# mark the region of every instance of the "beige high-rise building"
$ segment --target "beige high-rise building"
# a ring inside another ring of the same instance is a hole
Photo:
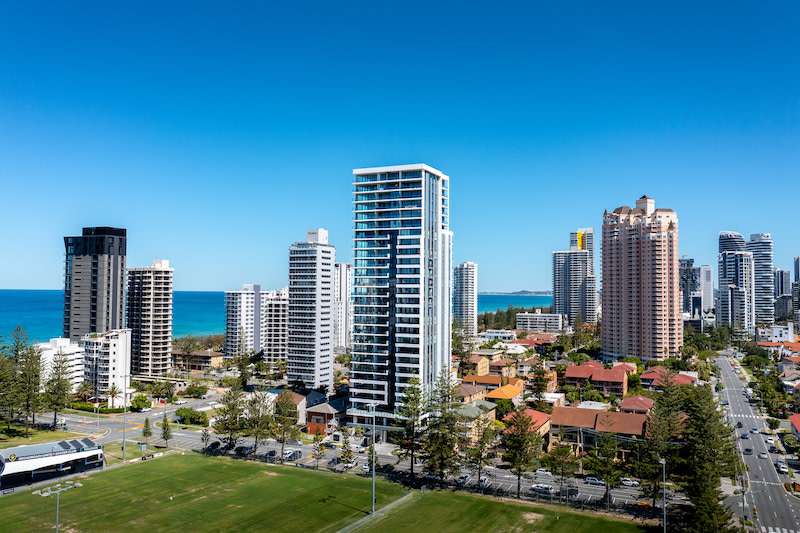
[[[678,245],[678,217],[672,209],[656,209],[654,199],[644,196],[636,202],[636,208],[623,206],[604,214],[602,232],[602,341],[604,357],[616,359],[629,356],[639,357],[642,361],[661,360],[671,356],[677,356],[683,341],[683,328],[681,312]]]
[[[131,348],[131,370],[133,374],[151,376],[161,376],[169,372],[173,368],[172,347],[173,300],[173,275],[174,269],[169,267],[169,261],[156,259],[152,266],[128,269],[127,312],[127,325],[130,330]]]

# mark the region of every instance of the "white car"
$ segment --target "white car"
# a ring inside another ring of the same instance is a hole
[[[769,437],[766,439],[766,443],[772,445],[774,445],[775,442],[773,437]]]
[[[470,474],[463,474],[456,479],[456,484],[461,485],[465,485],[471,478]]]
[[[187,400],[183,399],[179,399],[174,402],[177,405],[182,405],[187,403]]]
[[[354,460],[350,463],[346,463],[344,466],[348,469],[351,469],[356,467],[358,463],[358,460],[356,459],[352,459]]]
[[[481,476],[479,479],[478,483],[478,487],[480,488],[484,488],[488,487],[489,483],[488,478],[485,476]]]
[[[552,477],[552,473],[548,470],[544,468],[540,468],[535,471],[535,475],[549,476]]]
[[[371,466],[369,462],[365,462],[362,467],[363,472],[367,472],[371,471]]]
[[[549,485],[545,484],[540,484],[536,483],[536,484],[531,485],[530,491],[546,495],[553,495],[553,487]]]
[[[629,487],[637,487],[639,486],[639,482],[626,477],[624,477],[620,479],[620,483],[624,486]]]

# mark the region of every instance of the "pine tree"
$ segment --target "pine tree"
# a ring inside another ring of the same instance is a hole
[[[347,427],[342,426],[339,429],[343,436],[342,450],[341,457],[342,461],[346,464],[352,463],[353,459],[353,453],[350,444],[349,431]]]
[[[539,454],[542,443],[542,439],[538,432],[534,430],[532,420],[522,407],[512,412],[504,438],[505,448],[503,459],[510,464],[512,472],[517,476],[517,497],[519,498],[521,490],[521,480],[523,473],[530,470]]]
[[[424,412],[424,402],[419,380],[413,377],[403,390],[404,398],[403,403],[398,407],[399,423],[401,430],[401,434],[397,449],[394,453],[401,459],[410,459],[410,476],[414,478],[414,469],[422,444],[422,440],[425,433],[425,426],[423,418]]]
[[[488,418],[482,417],[475,422],[477,425],[477,440],[472,444],[467,446],[465,453],[466,459],[477,467],[477,471],[478,481],[482,476],[483,468],[491,464],[490,459],[496,445],[498,432],[497,429],[497,422]]]
[[[314,435],[312,444],[313,450],[313,456],[316,461],[316,468],[318,469],[319,462],[320,458],[324,455],[324,446],[323,444],[324,436],[320,426],[317,426]]]
[[[298,419],[297,406],[295,405],[291,391],[286,390],[280,393],[274,402],[274,409],[272,433],[275,438],[281,443],[281,462],[283,462],[283,457],[286,441],[291,438],[297,438],[300,432],[300,428],[298,424]]]
[[[71,399],[71,390],[72,386],[69,377],[69,373],[67,358],[60,349],[53,359],[50,370],[48,379],[45,385],[44,403],[53,413],[53,429],[55,429],[58,417],[58,413],[64,409]]]
[[[149,418],[145,418],[144,423],[142,429],[142,437],[145,439],[145,443],[151,437],[153,433],[151,424],[149,420]]]
[[[426,436],[423,445],[423,453],[425,464],[424,471],[439,476],[443,479],[459,470],[459,462],[458,419],[455,408],[454,386],[447,370],[443,370],[438,378],[427,405],[429,420]]]
[[[168,447],[168,442],[172,437],[172,432],[171,427],[169,421],[167,417],[166,408],[163,415],[162,424],[162,428],[161,437],[165,442],[167,449]]]
[[[214,429],[218,435],[225,435],[229,447],[234,447],[244,427],[243,408],[243,393],[236,382],[225,394],[221,402],[223,407],[218,408],[216,413]]]
[[[25,418],[26,439],[29,435],[29,430],[30,424],[34,419],[36,414],[40,410],[42,401],[41,386],[41,370],[42,366],[41,355],[41,351],[34,346],[28,345],[23,349],[19,360],[18,383],[19,391],[18,395],[20,408]]]
[[[210,433],[208,428],[204,427],[201,433],[201,442],[203,446],[204,450],[206,449],[210,440]]]

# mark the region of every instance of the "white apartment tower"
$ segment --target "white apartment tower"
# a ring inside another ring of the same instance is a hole
[[[411,379],[418,379],[424,391],[430,391],[441,371],[449,371],[451,363],[452,285],[452,233],[449,229],[449,177],[423,163],[358,169],[354,169],[354,326],[350,396],[352,408],[348,410],[354,425],[366,426],[372,422],[371,406],[377,410],[374,420],[382,434],[394,425],[397,409],[404,399],[404,391]]]
[[[553,313],[559,315],[568,315],[569,325],[574,325],[579,317],[584,323],[593,324],[597,323],[597,282],[594,272],[593,264],[594,246],[594,228],[583,228],[570,233],[570,249],[566,251],[552,251],[553,271]]]
[[[307,230],[306,241],[294,243],[289,250],[289,303],[287,355],[288,363],[287,377],[290,383],[302,381],[307,388],[327,387],[328,391],[333,390],[333,335],[335,248],[328,243],[328,232],[322,228]]]
[[[120,329],[97,334],[88,334],[82,338],[85,354],[84,364],[86,380],[93,384],[96,396],[107,398],[111,407],[118,407],[124,402],[129,405],[131,390],[129,386],[130,382],[131,348],[131,331],[127,329]],[[120,398],[113,398],[108,395],[113,386],[120,392]]]
[[[353,317],[352,294],[352,265],[347,263],[342,263],[336,262],[335,266],[334,289],[334,347],[347,347],[351,346]]]
[[[746,244],[741,234],[730,231],[721,231],[719,235],[719,269],[718,274],[719,296],[716,308],[716,320],[717,326],[726,326],[749,333],[755,333],[755,272],[752,252],[746,250]]]
[[[755,303],[755,320],[757,325],[768,325],[774,323],[774,285],[773,262],[773,242],[770,233],[759,233],[750,235],[750,240],[745,248],[753,254]]]
[[[85,379],[85,352],[83,347],[80,343],[72,342],[66,338],[53,338],[47,343],[39,343],[35,346],[41,351],[42,357],[42,375],[41,382],[45,383],[50,377],[54,359],[59,353],[63,354],[66,362],[68,379],[71,384],[71,389],[74,393],[80,385]]]
[[[701,303],[703,312],[708,312],[714,308],[714,296],[713,273],[711,266],[707,265],[703,265],[699,267],[699,288],[701,295]]]
[[[161,376],[170,371],[173,365],[172,356],[173,283],[173,269],[169,267],[169,260],[155,260],[152,266],[128,269],[127,302],[127,325],[131,332],[131,369],[133,374],[149,376]]]
[[[279,291],[262,291],[259,284],[245,284],[241,291],[229,291],[225,292],[226,312],[226,331],[225,358],[234,358],[240,350],[244,352],[264,352],[264,361],[272,365],[286,359],[288,310],[288,286]]]
[[[478,265],[473,262],[465,262],[455,266],[453,276],[453,317],[456,324],[463,332],[465,336],[469,337],[477,335],[477,299],[478,294],[477,287]]]

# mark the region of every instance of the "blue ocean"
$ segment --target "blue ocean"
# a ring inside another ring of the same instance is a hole
[[[5,340],[18,324],[26,330],[30,339],[42,342],[62,335],[63,301],[63,290],[0,290],[0,336]],[[174,291],[173,336],[178,337],[188,335],[199,336],[225,333],[225,323],[224,292]],[[478,295],[478,313],[489,311],[504,310],[510,305],[518,307],[545,307],[552,304],[551,296],[489,295]]]

